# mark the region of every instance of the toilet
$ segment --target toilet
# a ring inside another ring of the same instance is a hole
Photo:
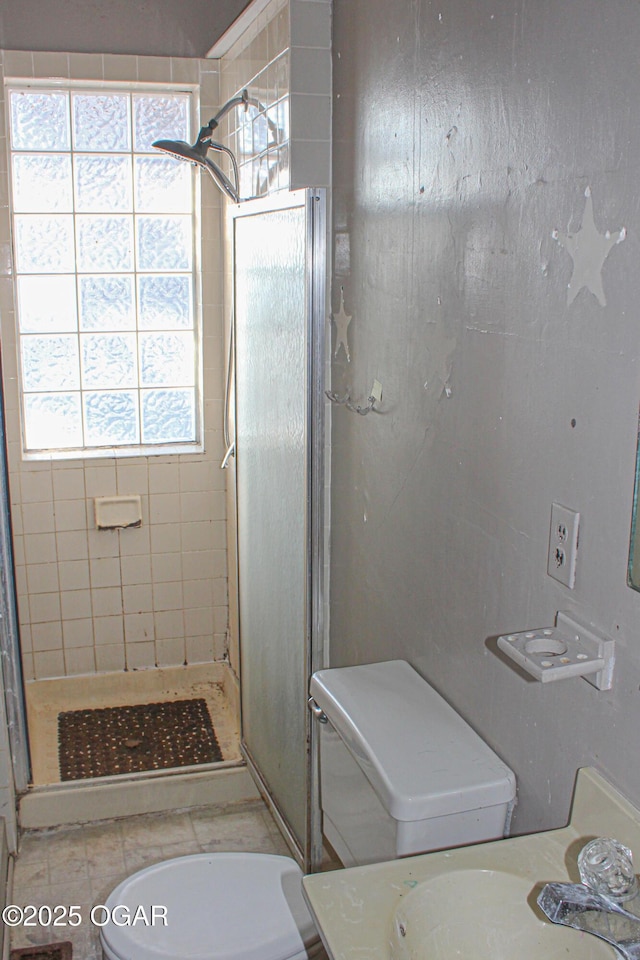
[[[320,940],[302,896],[302,871],[291,858],[266,854],[233,853],[216,853],[185,856],[161,862],[132,875],[112,891],[105,905],[116,921],[105,924],[100,933],[103,956],[108,960],[261,960],[304,960],[316,957],[322,950]],[[143,921],[118,927],[119,922],[143,906],[147,920],[152,916],[152,907],[166,907],[166,926],[161,921],[152,925]]]
[[[515,775],[466,722],[405,660],[318,671],[311,679],[309,694],[327,721],[320,724],[320,770],[323,834],[346,867],[502,838],[508,831],[516,793]]]
[[[309,704],[319,721],[323,834],[346,867],[501,838],[507,833],[515,798],[515,775],[457,713],[407,662],[399,660],[323,670],[312,675]],[[104,960],[276,960],[308,960],[326,956],[301,891],[302,872],[291,858],[264,854],[216,853],[191,855],[161,862],[132,875],[113,890],[106,902],[111,918],[100,930]],[[161,911],[156,910],[156,923],[151,924],[152,907],[165,907],[166,927]],[[137,912],[141,921],[122,923]]]

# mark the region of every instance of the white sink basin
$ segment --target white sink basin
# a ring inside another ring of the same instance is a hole
[[[534,901],[540,888],[518,874],[488,869],[462,869],[443,873],[422,882],[400,899],[393,916],[390,940],[390,960],[452,960],[457,957],[469,960],[546,960],[612,960],[615,954],[612,948],[593,936],[547,922]]]

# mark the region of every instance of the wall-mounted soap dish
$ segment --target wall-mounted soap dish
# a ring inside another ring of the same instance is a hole
[[[142,526],[142,504],[140,495],[121,495],[119,496],[107,496],[94,498],[94,505],[96,528],[100,530],[114,530],[119,528],[136,527]]]
[[[498,638],[498,647],[533,677],[543,683],[576,676],[581,676],[597,688],[603,690],[611,689],[615,654],[615,644],[613,640],[598,635],[592,628],[578,622],[566,614],[559,612],[556,619],[556,626],[505,635]]]

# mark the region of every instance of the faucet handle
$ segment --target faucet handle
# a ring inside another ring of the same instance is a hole
[[[634,872],[631,851],[619,841],[609,838],[597,838],[585,844],[578,857],[578,866],[582,882],[601,896],[616,902],[624,902],[638,895],[638,883]]]

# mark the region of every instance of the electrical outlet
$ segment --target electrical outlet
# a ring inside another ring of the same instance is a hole
[[[552,503],[547,572],[550,576],[571,589],[574,589],[575,582],[580,514],[557,503]]]

